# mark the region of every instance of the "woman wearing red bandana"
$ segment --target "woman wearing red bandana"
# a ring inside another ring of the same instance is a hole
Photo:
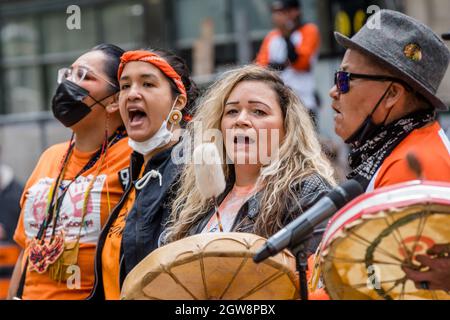
[[[117,76],[120,86],[119,103],[109,108],[119,110],[129,136],[129,145],[134,151],[131,157],[130,170],[126,173],[127,177],[126,190],[120,202],[113,210],[100,237],[96,257],[96,279],[94,289],[91,295],[91,299],[119,299],[121,285],[127,273],[153,250],[157,247],[159,235],[170,212],[168,204],[171,201],[173,186],[179,176],[181,167],[171,160],[172,149],[180,139],[174,134],[190,116],[190,110],[198,94],[198,90],[189,76],[189,72],[183,59],[165,51],[139,50],[126,52],[122,56]]]

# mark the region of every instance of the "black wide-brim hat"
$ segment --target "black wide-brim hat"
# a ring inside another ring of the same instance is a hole
[[[274,0],[271,4],[271,9],[274,10],[283,10],[287,9],[296,8],[300,9],[301,8],[301,4],[300,0]]]
[[[336,41],[345,48],[357,50],[375,59],[388,69],[394,72],[396,76],[403,80],[426,99],[437,109],[443,111],[448,110],[448,106],[435,95],[449,65],[450,52],[440,37],[424,24],[402,13],[383,9],[372,15],[364,25],[351,39],[337,32],[334,33]]]

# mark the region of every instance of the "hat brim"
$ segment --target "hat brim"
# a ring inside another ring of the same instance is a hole
[[[406,72],[400,69],[395,65],[375,54],[371,51],[357,43],[352,40],[346,36],[338,32],[334,32],[335,39],[340,45],[347,49],[354,49],[362,52],[373,58],[384,66],[393,71],[400,74],[404,77],[405,82],[409,84],[414,90],[422,95],[425,99],[429,101],[431,105],[440,111],[446,111],[449,109],[447,105],[433,93],[426,88],[412,76]]]

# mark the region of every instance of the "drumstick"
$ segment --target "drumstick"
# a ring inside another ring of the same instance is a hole
[[[217,202],[217,200],[215,196],[214,199],[215,207],[216,217],[218,221],[219,231],[222,232],[223,232],[223,226],[221,220],[219,209]]]

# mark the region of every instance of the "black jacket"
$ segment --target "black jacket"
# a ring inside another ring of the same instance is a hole
[[[152,170],[158,171],[162,177],[162,183],[161,187],[159,178],[151,178],[142,190],[136,190],[136,197],[133,206],[127,216],[122,238],[120,260],[116,262],[120,264],[120,284],[122,285],[126,275],[144,258],[158,246],[158,239],[164,224],[170,213],[170,209],[169,204],[172,198],[172,186],[181,172],[181,166],[175,164],[171,159],[172,147],[161,152],[154,156],[146,165],[143,175]],[[112,211],[100,235],[95,258],[95,281],[93,290],[89,299],[104,299],[104,292],[102,270],[102,252],[104,244],[110,228],[119,214],[138,178],[143,164],[143,156],[135,152],[131,156],[130,166],[128,175],[129,179],[126,185],[126,189],[120,201]]]
[[[122,245],[124,256],[124,264],[122,270],[127,274],[143,259],[151,252],[158,247],[158,239],[171,212],[170,205],[174,195],[173,187],[177,181],[181,171],[181,165],[175,165],[171,158],[172,148],[162,152],[153,158],[146,166],[145,171],[156,170],[160,172],[162,176],[162,186],[158,178],[150,180],[148,184],[137,194],[133,207],[127,217],[122,240]],[[121,283],[125,279],[121,278]]]
[[[283,225],[288,224],[303,212],[307,210],[331,190],[330,184],[319,175],[314,174],[308,177],[302,182],[298,192],[298,201],[299,205],[293,204],[286,213]],[[262,196],[262,190],[248,199],[240,209],[238,213],[231,229],[232,232],[241,232],[256,233],[254,230],[254,224],[260,211],[260,200]],[[327,224],[327,220],[316,227],[306,243],[307,254],[309,255],[315,252],[321,240]],[[212,209],[198,221],[194,225],[189,231],[189,235],[200,234],[216,210]],[[221,203],[234,186],[234,177],[227,184],[226,188],[222,195],[218,199],[218,203]]]

